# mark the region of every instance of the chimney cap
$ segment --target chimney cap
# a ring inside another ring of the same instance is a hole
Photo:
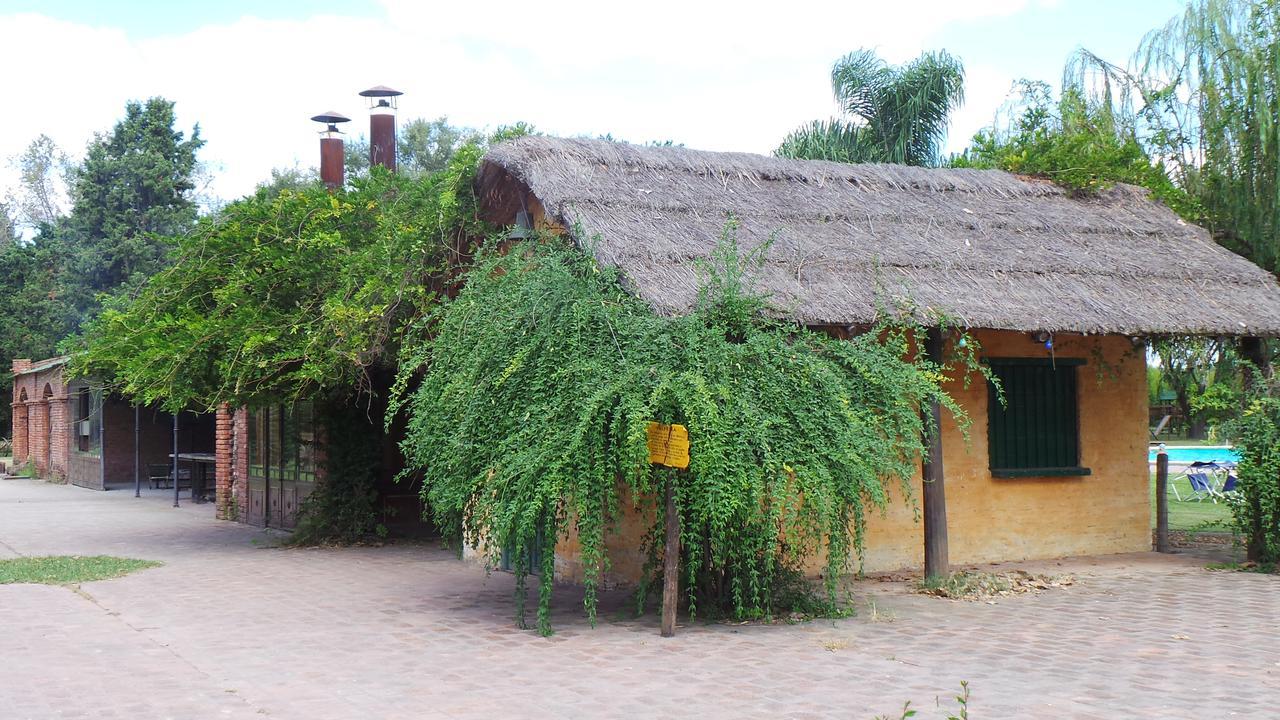
[[[405,94],[402,92],[383,85],[378,85],[358,93],[360,96],[373,98],[374,97],[382,98],[387,97],[395,97]]]
[[[329,124],[334,124],[338,123],[349,122],[350,118],[334,111],[331,111],[311,117],[312,121]]]

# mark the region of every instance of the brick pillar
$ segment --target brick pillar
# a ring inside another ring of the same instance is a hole
[[[248,410],[242,407],[234,411],[232,441],[233,479],[233,493],[236,499],[236,507],[241,521],[247,521],[249,499],[247,487],[247,481],[249,473],[248,436],[249,431]]]
[[[29,453],[28,441],[29,431],[28,401],[17,401],[12,404],[12,428],[13,460],[15,467],[21,466],[28,459]]]
[[[47,399],[43,399],[30,402],[29,441],[30,457],[37,476],[47,477],[49,472],[49,450],[50,444],[49,421],[49,403]]]
[[[69,450],[71,437],[70,418],[68,410],[68,397],[65,393],[49,398],[50,477],[59,480],[65,480],[68,476]]]
[[[223,403],[216,409],[215,434],[215,495],[218,519],[237,520],[234,502],[232,468],[233,470],[233,419],[229,404]]]

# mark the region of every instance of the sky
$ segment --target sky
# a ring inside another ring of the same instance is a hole
[[[382,83],[402,91],[400,118],[448,116],[454,124],[487,129],[524,120],[550,135],[604,135],[636,142],[671,140],[697,149],[770,153],[791,129],[836,112],[828,80],[832,62],[850,51],[869,46],[891,63],[905,62],[925,51],[945,49],[965,62],[966,104],[954,115],[946,150],[960,151],[975,131],[989,124],[1016,78],[1032,78],[1058,85],[1065,60],[1081,46],[1114,61],[1126,61],[1145,33],[1164,24],[1184,7],[1180,0],[921,0],[759,3],[670,0],[623,4],[590,0],[437,4],[413,0],[220,0],[210,3],[97,0],[0,0],[0,63],[6,108],[0,115],[0,200],[16,181],[11,159],[43,132],[76,159],[95,133],[108,132],[128,102],[159,95],[175,102],[180,130],[198,124],[207,143],[200,156],[210,173],[205,195],[227,201],[249,193],[275,169],[318,164],[317,125],[307,118],[333,109],[350,117],[352,134],[367,132],[366,106],[357,91]]]

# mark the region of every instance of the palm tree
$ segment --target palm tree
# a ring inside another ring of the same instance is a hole
[[[849,54],[835,63],[832,72],[833,94],[846,117],[814,122],[789,134],[775,153],[781,157],[832,160],[842,162],[882,162],[915,165],[937,165],[940,160],[940,146],[944,139],[951,111],[963,101],[964,70],[960,61],[944,51],[924,54],[905,65],[891,66],[870,50],[862,49]]]

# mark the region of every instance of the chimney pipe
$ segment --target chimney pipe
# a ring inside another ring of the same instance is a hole
[[[310,118],[314,121],[326,124],[326,129],[321,132],[321,154],[320,171],[321,179],[331,192],[344,185],[344,144],[341,131],[337,130],[337,124],[350,121],[347,117],[338,113],[331,111]]]
[[[363,97],[368,98],[370,111],[370,157],[371,165],[381,165],[394,173],[396,169],[396,121],[397,97],[404,93],[388,87],[379,85],[359,93]]]

